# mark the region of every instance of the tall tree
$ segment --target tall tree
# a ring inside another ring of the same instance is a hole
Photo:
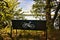
[[[58,15],[58,12],[60,8],[60,2],[59,3],[56,0],[44,0],[43,3],[46,2],[46,3],[44,4],[46,6],[42,7],[43,8],[45,7],[45,11],[44,14],[46,14],[46,26],[48,29],[49,30],[49,33],[51,36],[52,37],[52,33],[54,31],[54,22],[55,21]],[[34,0],[35,1],[35,4],[33,5],[33,8],[34,10],[33,10],[36,16],[36,13],[39,13],[38,10],[41,11],[42,9],[40,9],[41,8],[41,6],[39,6],[40,5],[41,0]],[[53,18],[51,18],[51,15],[53,11],[55,11],[55,14],[54,15]],[[38,9],[38,7],[40,7],[40,8]],[[36,4],[37,2],[38,4]],[[50,40],[52,40],[51,38]],[[52,11],[52,10],[54,10]],[[40,12],[40,13],[42,13]],[[40,1],[40,2],[39,1]],[[39,4],[39,5],[38,4]],[[42,5],[43,5],[43,4]],[[56,4],[57,4],[57,5]],[[38,6],[37,6],[38,5]],[[36,9],[37,9],[37,10]],[[36,10],[36,11],[35,11]],[[36,12],[36,13],[35,13]]]
[[[46,0],[46,22],[47,20],[46,24],[46,28],[47,26],[49,30],[50,28],[53,29],[52,25],[53,27],[52,23],[51,14],[51,5],[50,4],[51,0]]]
[[[35,4],[33,4],[33,8],[32,6],[34,14],[38,16],[37,14],[40,13],[42,13],[46,14],[46,19],[48,23],[47,24],[51,26],[49,27],[50,29],[54,28],[53,25],[55,20],[58,15],[58,12],[60,8],[60,3],[57,2],[57,0],[34,0],[35,2]],[[55,15],[54,15],[52,19],[51,17],[52,11],[53,13],[55,10]],[[45,12],[46,12],[47,13],[45,13]],[[50,25],[50,23],[51,23],[51,24]]]

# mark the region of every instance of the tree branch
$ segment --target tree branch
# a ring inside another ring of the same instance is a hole
[[[53,24],[58,14],[58,12],[60,8],[60,1],[56,9],[55,14],[52,21],[53,21]]]

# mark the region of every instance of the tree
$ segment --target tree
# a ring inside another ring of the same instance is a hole
[[[50,29],[51,25],[50,27],[51,19],[51,10],[50,6],[51,8],[50,2],[52,1],[48,0],[44,1],[45,0],[41,1],[43,0],[34,0],[35,2],[35,4],[33,6],[34,11],[33,9],[34,13],[38,14],[36,13],[43,13],[46,14],[46,18],[47,24],[49,27]],[[43,9],[46,8],[45,9],[45,10]],[[45,11],[41,11],[43,10]],[[46,1],[47,1],[47,2],[46,3]],[[44,2],[45,2],[45,3],[44,4]],[[45,6],[46,6],[47,7],[45,7]],[[45,12],[46,12],[47,13],[45,13]]]
[[[51,30],[53,28],[51,16],[51,7],[50,9],[51,5],[50,4],[51,0],[46,0],[46,19],[47,23],[46,21],[46,27],[49,27],[47,28]]]
[[[35,2],[32,7],[32,11],[36,16],[37,18],[39,13],[40,14],[41,14],[45,12],[44,8],[45,6],[45,4],[43,0],[34,0]]]
[[[60,7],[60,1],[59,4],[57,6],[54,17],[53,18],[53,22],[54,22],[58,14]]]
[[[46,26],[49,29],[47,31],[48,31],[48,34],[47,35],[50,36],[51,38],[50,40],[54,40],[52,39],[53,33],[56,30],[54,29],[54,23],[58,15],[58,12],[60,8],[60,2],[57,2],[56,0],[45,0],[46,3],[44,4],[45,6],[44,7],[42,6],[43,9],[45,9],[44,14],[46,14]],[[40,6],[41,3],[40,2],[41,2],[41,0],[34,0],[35,1],[35,4],[33,5],[33,11],[34,11],[35,15],[40,12],[40,14],[42,9],[40,9],[42,7]],[[51,15],[53,11],[55,11],[55,13],[54,15],[53,18],[51,18]],[[42,4],[43,5],[43,3]],[[38,9],[36,10],[36,9]],[[38,11],[38,10],[40,10]],[[40,2],[39,2],[40,1]],[[44,2],[44,1],[43,1]],[[37,3],[38,3],[38,4]],[[39,8],[38,8],[39,7]],[[44,8],[45,7],[45,8]],[[43,12],[42,13],[43,13]],[[48,34],[49,34],[49,35]]]
[[[16,0],[1,0],[0,3],[0,23],[1,27],[0,25],[1,28],[5,28],[7,25],[11,26],[11,20],[13,20],[15,15],[18,10],[16,11],[15,11],[18,5],[19,4],[21,4]],[[1,24],[5,24],[5,26],[3,25]],[[23,9],[18,9],[21,10]],[[21,11],[20,10],[20,12],[21,12]],[[18,12],[18,14],[19,14],[19,13]]]
[[[48,22],[47,24],[48,26],[47,27],[50,25],[49,29],[50,27],[50,30],[54,30],[54,22],[56,19],[58,15],[58,12],[60,8],[60,1],[59,4],[57,4],[57,7],[55,9],[55,15],[54,15],[52,19],[51,17],[51,10],[54,9],[52,8],[56,6],[54,5],[51,6],[51,1],[47,0],[46,1],[46,18],[47,22]],[[49,23],[51,23],[51,24],[48,25],[48,24]],[[56,0],[54,1],[58,2]],[[52,2],[53,2],[53,1],[52,0]],[[48,9],[49,9],[49,10],[48,11]],[[50,19],[50,22],[49,21]]]
[[[58,15],[58,12],[60,8],[60,3],[58,2],[56,1],[58,0],[33,0],[35,1],[35,5],[34,3],[32,9],[33,7],[33,13],[38,16],[37,17],[39,16],[37,15],[38,13],[41,14],[42,13],[46,14],[46,19],[48,23],[46,24],[51,26],[47,27],[50,29],[54,29],[54,25],[53,27],[54,23],[54,21],[55,21]],[[53,13],[55,10],[55,15],[54,15],[52,19],[51,17],[52,11]],[[57,7],[56,8],[56,6],[57,6]],[[46,12],[47,13],[45,13],[45,12]],[[50,25],[50,23],[51,23],[51,24]]]

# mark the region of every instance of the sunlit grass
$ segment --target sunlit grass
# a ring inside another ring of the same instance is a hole
[[[44,35],[44,31],[36,30],[23,30],[17,29],[17,33],[20,34],[24,35],[25,34],[29,34],[30,33],[32,35],[36,35],[40,34]],[[11,32],[11,28],[4,28],[0,30],[3,32],[8,33],[14,32],[15,33],[16,33],[16,29],[12,29],[12,30]]]

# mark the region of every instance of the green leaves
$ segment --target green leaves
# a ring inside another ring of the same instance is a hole
[[[31,12],[35,15],[37,16],[35,16],[37,19],[38,15],[39,14],[44,13],[46,11],[44,9],[46,5],[45,1],[41,0],[33,0],[35,1],[32,7],[32,11]]]
[[[19,14],[19,11],[21,12],[22,11],[21,9],[20,10],[15,11],[17,7],[18,4],[20,3],[17,0],[4,0],[4,1],[0,1],[0,4],[3,4],[3,5],[0,5],[0,9],[1,11],[0,11],[0,24],[1,26],[0,27],[3,28],[3,25],[1,25],[1,24],[4,24],[2,22],[7,22],[7,26],[9,24],[9,26],[11,26],[10,22],[11,23],[11,20],[13,20],[13,19],[15,15],[14,15],[14,13],[18,12],[17,14]],[[8,4],[8,5],[7,4]],[[7,5],[7,6],[6,5]],[[8,6],[8,7],[7,6]]]

